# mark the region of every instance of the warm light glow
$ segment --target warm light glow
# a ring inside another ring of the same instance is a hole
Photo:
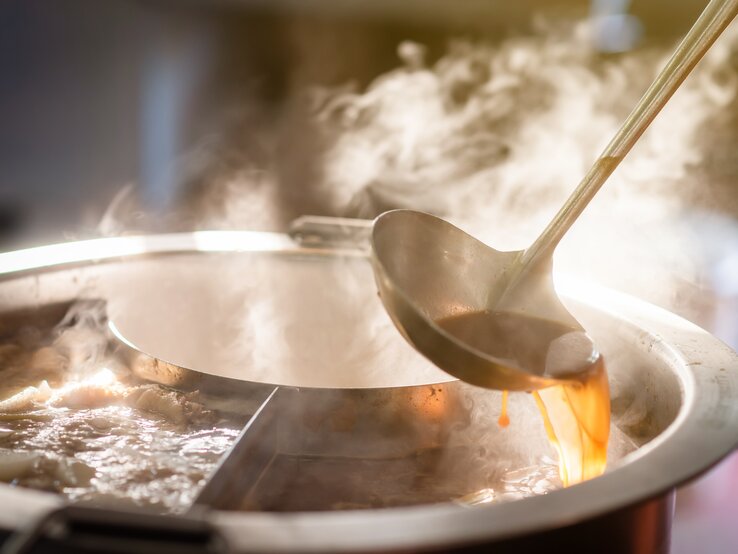
[[[611,311],[620,315],[632,312],[634,314],[638,312],[638,307],[642,300],[630,295],[577,276],[568,273],[554,272],[553,278],[556,291],[563,299],[570,298],[596,303],[597,307],[604,311]],[[653,305],[649,307],[648,320],[663,323],[674,329],[689,331],[694,331],[698,328],[688,320],[677,317],[667,310]]]
[[[501,414],[498,420],[498,424],[502,427],[506,427],[509,425],[510,421],[507,411],[508,397],[508,391],[503,391],[502,395],[502,399]]]
[[[126,389],[118,380],[113,372],[108,367],[102,367],[94,373],[71,379],[58,388],[50,390],[45,403],[50,406],[62,406],[83,408],[110,404],[121,398]]]
[[[82,387],[87,387],[110,388],[120,384],[115,375],[109,368],[103,367],[94,373],[69,380],[62,386],[53,390],[52,398],[61,396],[63,394]]]
[[[545,430],[547,436],[552,445],[557,451],[559,462],[559,472],[561,480],[566,487],[569,483],[569,476],[567,466],[565,462],[566,458],[562,451],[562,445],[558,440],[553,428],[546,406],[537,390],[532,392],[533,396],[542,417]]]
[[[423,417],[432,422],[441,422],[447,414],[449,407],[449,400],[447,392],[442,386],[436,385],[431,385],[422,387],[412,387],[410,390],[410,403]]]
[[[610,407],[609,388],[604,364],[601,358],[586,375],[578,382],[553,387],[533,393],[542,416],[548,438],[557,451],[559,458],[559,473],[565,487],[600,475],[604,472],[607,460],[607,450],[610,422]]]
[[[68,264],[93,260],[101,260],[155,253],[197,251],[207,252],[270,251],[290,250],[296,248],[295,243],[287,236],[277,233],[241,231],[201,231],[192,233],[107,238],[49,245],[0,254],[0,274],[4,274],[41,268],[61,264]]]
[[[114,374],[110,369],[103,367],[99,371],[87,378],[83,380],[83,383],[96,386],[100,386],[102,387],[111,385],[117,382],[117,380]]]

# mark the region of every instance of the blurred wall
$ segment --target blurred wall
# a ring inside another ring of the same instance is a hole
[[[96,223],[117,192],[127,183],[133,184],[137,202],[156,213],[167,213],[183,181],[181,157],[209,135],[227,135],[229,116],[246,105],[272,119],[283,97],[304,82],[339,84],[352,79],[361,86],[376,75],[397,65],[396,45],[408,37],[428,44],[431,55],[440,52],[448,38],[459,34],[494,37],[529,24],[531,14],[544,10],[569,10],[581,16],[604,1],[573,0],[553,3],[540,0],[514,2],[471,0],[450,2],[434,0],[328,2],[323,0],[299,1],[168,2],[107,0],[5,0],[0,11],[0,247],[93,234]],[[664,0],[604,3],[638,14],[651,36],[683,32],[702,2],[682,0],[678,8]],[[298,195],[306,208],[320,209],[307,191]]]

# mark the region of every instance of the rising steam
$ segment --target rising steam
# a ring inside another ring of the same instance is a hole
[[[336,96],[316,114],[332,140],[325,156],[325,189],[333,198],[339,214],[371,218],[386,208],[403,207],[422,209],[451,218],[500,250],[523,248],[532,242],[594,161],[665,60],[665,50],[644,51],[604,60],[592,51],[588,25],[580,24],[571,29],[541,27],[537,36],[510,39],[495,47],[465,42],[452,43],[447,54],[431,66],[422,62],[422,47],[406,43],[399,48],[405,65],[375,80],[364,94]],[[696,181],[692,169],[701,163],[706,144],[697,142],[702,128],[734,99],[738,79],[729,64],[735,34],[723,38],[662,113],[556,252],[559,270],[578,273],[673,306],[677,287],[700,282],[700,275],[690,241],[691,229],[678,219],[684,211],[716,194],[708,182]]]
[[[277,194],[284,174],[305,171],[300,185],[321,197],[318,211],[339,216],[373,217],[387,208],[406,207],[424,210],[449,218],[498,249],[517,249],[529,245],[570,193],[609,140],[666,59],[672,47],[652,47],[614,57],[604,57],[593,50],[590,24],[538,24],[535,34],[511,38],[494,45],[461,40],[453,42],[438,61],[427,61],[424,46],[412,43],[399,44],[400,67],[376,78],[364,91],[312,89],[292,104],[281,123],[303,140],[294,140],[296,153],[261,157],[262,163],[219,174],[198,201],[200,227],[280,227],[280,202],[298,200],[287,212],[315,211],[315,204],[300,205],[300,194]],[[734,100],[738,79],[735,60],[735,32],[728,32],[712,49],[574,227],[557,252],[557,270],[580,274],[690,314],[687,302],[704,283],[700,239],[682,216],[687,209],[714,207],[719,196],[722,210],[736,210],[725,203],[716,171],[699,166],[720,147],[707,131]]]

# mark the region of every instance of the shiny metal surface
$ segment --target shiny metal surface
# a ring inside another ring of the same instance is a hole
[[[556,382],[545,375],[534,375],[522,367],[516,367],[469,346],[439,326],[437,320],[467,312],[499,309],[494,287],[503,280],[522,252],[502,252],[491,248],[447,222],[429,214],[407,210],[394,210],[377,217],[372,234],[372,259],[377,285],[384,305],[396,326],[414,347],[444,371],[464,381],[486,388],[517,391],[543,388]],[[557,299],[550,273],[546,272],[516,305],[516,310],[532,313],[539,317],[565,323],[574,330],[582,328]],[[547,344],[535,345],[544,349]]]
[[[611,364],[614,419],[632,400],[634,391],[643,392],[648,416],[641,447],[597,479],[557,492],[510,503],[464,508],[450,503],[406,508],[319,513],[243,513],[212,510],[207,516],[227,537],[237,552],[364,552],[395,551],[414,552],[438,550],[480,551],[498,543],[508,549],[566,545],[574,552],[583,551],[599,541],[604,548],[617,547],[619,552],[665,552],[670,516],[671,490],[709,468],[738,445],[738,356],[710,334],[676,316],[628,296],[573,279],[557,276],[557,288],[568,308],[592,333]],[[98,241],[99,253],[116,245],[116,255],[103,264],[81,255],[82,243],[48,247],[49,264],[25,251],[0,255],[0,268],[5,261],[14,263],[14,270],[7,269],[0,283],[0,305],[4,310],[25,306],[41,306],[82,296],[108,294],[108,300],[120,292],[105,285],[111,275],[125,273],[129,264],[140,261],[161,262],[160,268],[166,268],[167,261],[202,251],[191,233],[167,237],[141,237],[128,243],[124,238]],[[0,512],[0,527],[13,529],[60,503],[58,496],[16,489],[4,485],[0,487],[0,499],[17,508]],[[210,233],[207,251],[252,254],[230,234]],[[309,259],[326,259],[326,251],[303,251],[285,236],[264,235],[263,239],[280,239],[276,251]]]

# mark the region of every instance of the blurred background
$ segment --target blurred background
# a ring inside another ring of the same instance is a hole
[[[497,0],[255,0],[200,2],[192,0],[6,0],[0,4],[0,246],[2,250],[94,236],[207,228],[283,229],[301,213],[369,218],[390,207],[412,206],[457,219],[482,236],[507,233],[510,246],[524,246],[571,189],[653,77],[661,63],[707,2],[695,0],[520,0],[514,3]],[[560,255],[564,269],[582,272],[584,265],[598,267],[592,276],[685,315],[738,348],[738,100],[738,33],[733,28],[722,40],[608,185],[608,193]],[[673,549],[676,553],[738,551],[738,533],[731,514],[738,512],[738,459],[735,455],[698,482],[683,489],[678,500]],[[504,225],[484,227],[493,213]]]
[[[535,17],[545,13],[562,18],[611,17],[610,27],[603,25],[602,36],[590,46],[602,52],[646,48],[651,40],[671,43],[687,29],[705,2],[653,0],[630,3],[624,0],[566,1],[527,0],[514,3],[480,0],[449,2],[441,0],[378,1],[280,0],[250,0],[227,2],[112,0],[101,5],[93,0],[27,1],[8,0],[0,8],[0,204],[0,238],[6,245],[56,240],[61,232],[77,235],[90,234],[117,193],[128,183],[141,206],[162,215],[184,199],[197,171],[204,173],[239,156],[250,161],[268,155],[256,151],[291,147],[288,137],[274,129],[293,107],[288,100],[308,85],[366,87],[374,78],[399,66],[398,45],[407,39],[425,45],[430,62],[443,55],[450,40],[460,37],[496,42],[512,34],[530,32]],[[326,204],[306,190],[296,193],[307,209],[327,211]],[[209,146],[218,151],[195,168],[184,159]],[[284,187],[298,179],[300,188],[316,187],[301,170],[299,176],[280,175]],[[280,146],[256,144],[260,139],[283,142]]]

